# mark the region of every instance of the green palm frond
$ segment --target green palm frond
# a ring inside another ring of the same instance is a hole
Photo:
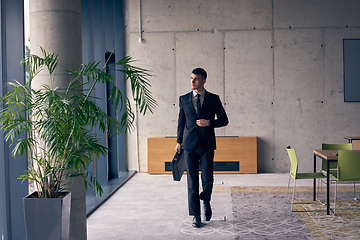
[[[10,91],[0,98],[3,108],[0,113],[0,127],[5,131],[5,140],[10,142],[14,146],[12,155],[20,155],[27,154],[32,163],[26,173],[20,176],[20,180],[32,180],[41,192],[42,197],[56,197],[58,193],[66,188],[65,179],[75,176],[83,176],[85,185],[93,188],[98,194],[102,195],[102,189],[95,176],[81,170],[86,168],[93,161],[95,157],[106,156],[109,150],[94,133],[93,129],[96,128],[112,137],[125,133],[132,128],[135,117],[129,100],[116,85],[113,77],[104,70],[108,65],[108,59],[104,67],[100,68],[100,62],[92,62],[85,64],[79,69],[73,69],[67,73],[73,77],[67,89],[53,88],[48,85],[44,85],[39,89],[31,89],[31,81],[43,70],[47,71],[50,76],[50,81],[53,81],[53,74],[56,69],[59,60],[57,54],[50,54],[41,47],[42,57],[35,55],[27,55],[20,63],[25,64],[30,68],[29,80],[25,85],[15,81],[8,83]],[[141,113],[152,112],[157,107],[157,103],[153,98],[149,89],[151,85],[148,79],[152,75],[146,70],[132,65],[133,61],[131,57],[126,57],[115,63],[113,67],[120,66],[122,70],[117,70],[126,74],[126,80],[130,82],[132,93]],[[96,98],[92,96],[92,92],[97,84],[105,84],[111,87],[107,101],[114,105],[120,115],[115,118],[109,116],[96,104]],[[88,85],[90,89],[81,89]],[[74,169],[69,173],[68,169]]]
[[[130,80],[130,84],[133,96],[139,106],[140,113],[145,115],[147,111],[153,112],[153,111],[158,105],[155,99],[154,100],[149,89],[151,86],[150,81],[147,79],[152,76],[148,70],[131,65],[135,61],[129,56],[128,56],[115,63],[115,65],[119,65],[125,68],[122,70],[117,70],[126,74],[127,80]]]

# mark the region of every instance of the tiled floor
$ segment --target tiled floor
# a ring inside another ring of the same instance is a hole
[[[108,200],[87,219],[88,240],[139,239],[154,239],[158,240],[165,239],[238,239],[231,225],[233,218],[233,212],[231,194],[229,188],[235,186],[287,186],[289,173],[279,174],[219,174],[215,175],[213,197],[211,202],[213,210],[213,216],[211,222],[205,222],[203,227],[199,229],[191,227],[191,218],[188,214],[187,205],[186,176],[184,176],[180,182],[174,182],[171,175],[150,175],[146,173],[137,173]],[[301,180],[297,182],[297,186],[312,186],[312,180]],[[284,203],[283,207],[290,207]]]

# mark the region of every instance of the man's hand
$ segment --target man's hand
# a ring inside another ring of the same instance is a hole
[[[201,127],[206,127],[210,125],[210,120],[202,119],[198,119],[197,121],[196,119],[196,124]]]
[[[177,153],[180,153],[181,152],[181,148],[182,148],[180,143],[177,143],[175,149]]]

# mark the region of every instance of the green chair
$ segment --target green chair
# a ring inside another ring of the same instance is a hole
[[[296,184],[296,180],[299,179],[309,179],[322,178],[326,178],[326,176],[321,172],[302,173],[298,173],[298,162],[296,154],[294,149],[291,149],[289,145],[287,148],[287,152],[289,157],[291,166],[290,169],[290,173],[287,191],[286,198],[286,204],[287,202],[288,193],[289,189],[291,176],[294,180],[294,184],[291,209],[293,212],[293,205],[295,193]]]
[[[353,151],[339,150],[338,157],[337,169],[335,173],[332,173],[333,178],[336,180],[335,183],[335,188],[334,209],[334,216],[336,213],[336,203],[337,187],[337,183],[340,182],[354,182],[354,197],[356,200],[355,183],[356,182],[360,182],[360,151]]]
[[[322,143],[322,145],[321,149],[324,150],[352,150],[352,143],[338,144],[332,144]],[[337,166],[337,162],[330,162],[329,165],[329,173],[331,174],[336,173]],[[327,174],[327,164],[326,160],[321,159],[321,167],[320,171],[325,175]],[[322,194],[322,180],[320,186],[321,196]],[[319,201],[324,204],[326,204],[321,200]]]
[[[324,150],[352,150],[352,143],[340,144],[329,144],[323,143],[321,149]],[[335,173],[337,168],[337,163],[335,162],[330,162],[329,164],[330,174]],[[325,175],[327,171],[327,164],[325,160],[321,160],[321,170]]]

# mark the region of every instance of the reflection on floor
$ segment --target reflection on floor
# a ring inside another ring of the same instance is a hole
[[[119,172],[119,174],[118,178],[115,178],[109,181],[107,186],[102,186],[103,190],[103,193],[101,197],[99,196],[95,196],[94,191],[90,189],[88,189],[86,196],[86,207],[87,217],[88,217],[116,192],[119,188],[125,184],[135,173],[135,171],[127,171],[125,172]]]

